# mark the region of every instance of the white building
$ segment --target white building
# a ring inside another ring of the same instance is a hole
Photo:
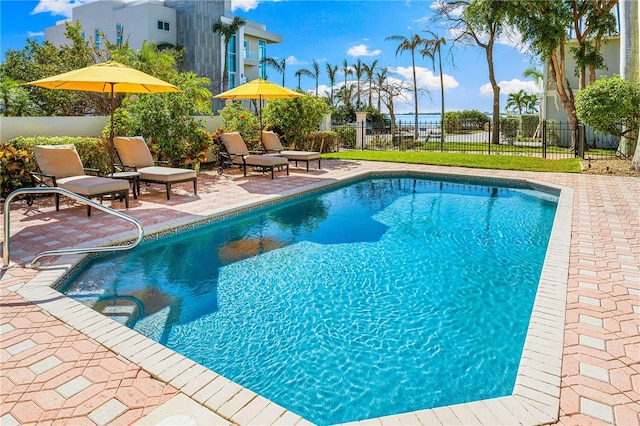
[[[57,22],[55,27],[45,28],[45,40],[58,46],[69,43],[65,36],[65,21],[81,22],[84,38],[92,43],[100,50],[105,48],[105,38],[111,43],[118,45],[126,42],[133,49],[139,49],[145,40],[185,47],[184,64],[185,68],[211,80],[213,93],[218,93],[222,79],[224,59],[224,49],[222,37],[212,31],[212,25],[220,19],[224,22],[231,22],[231,0],[137,0],[133,1],[121,0],[101,0],[78,6],[72,9],[72,18]],[[282,36],[267,31],[264,24],[248,21],[238,32],[229,43],[229,86],[234,87],[252,79],[267,76],[261,60],[267,57],[267,45],[282,42]]]
[[[542,113],[544,119],[553,119],[560,122],[567,122],[568,118],[556,90],[556,84],[550,73],[549,67],[543,68],[543,95],[540,102]],[[605,37],[600,53],[603,57],[606,69],[596,69],[596,78],[598,79],[605,75],[612,76],[615,74],[620,74],[620,61],[621,57],[620,50],[621,46],[620,39],[620,23],[619,21],[620,11],[619,5],[614,8],[613,13],[617,20],[618,28],[618,34]],[[575,72],[577,65],[574,56],[570,53],[572,48],[579,47],[572,28],[568,32],[568,39],[564,47],[565,53],[565,61],[566,79],[575,94],[578,90],[579,84],[579,79]]]
[[[99,51],[105,48],[104,36],[112,43],[119,45],[126,41],[133,49],[140,48],[145,40],[154,40],[158,43],[168,43],[174,45],[178,44],[177,33],[177,10],[164,6],[164,2],[156,0],[139,0],[128,3],[124,0],[103,0],[78,6],[72,8],[72,17],[67,20],[58,21],[54,27],[45,28],[45,40],[59,46],[69,42],[65,35],[65,21],[74,22],[79,21],[82,25],[84,40],[91,40]],[[123,35],[124,41],[119,37]]]

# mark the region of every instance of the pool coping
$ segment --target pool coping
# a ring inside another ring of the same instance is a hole
[[[454,173],[427,172],[399,169],[394,171],[375,171],[361,172],[327,182],[320,182],[272,196],[265,200],[243,203],[230,209],[221,208],[205,218],[189,218],[144,229],[149,237],[172,231],[177,228],[193,226],[324,188],[371,176],[397,175],[402,173],[486,184],[526,185],[559,192],[559,200],[513,392],[510,396],[472,402],[359,421],[354,423],[387,425],[419,421],[426,424],[470,424],[480,420],[482,424],[513,424],[534,425],[555,422],[559,416],[561,372],[573,202],[573,189],[527,179],[511,179],[478,174],[462,176]],[[63,295],[52,287],[85,259],[87,255],[65,256],[65,262],[58,261],[41,272],[33,279],[16,290],[18,294],[119,355],[137,364],[156,378],[175,387],[195,401],[236,424],[247,424],[258,416],[261,422],[280,418],[285,412],[287,422],[309,423],[300,416],[134,331]],[[97,242],[101,245],[121,243],[132,239],[130,232]]]

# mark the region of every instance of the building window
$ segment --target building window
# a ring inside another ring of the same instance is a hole
[[[266,79],[266,66],[265,61],[267,56],[266,55],[266,41],[262,40],[259,40],[258,60],[259,62],[259,77],[263,79]]]
[[[227,60],[229,83],[229,89],[234,88],[236,85],[237,59],[237,51],[236,44],[237,38],[234,34],[230,39],[228,45],[228,53]]]
[[[100,50],[100,31],[101,30],[97,29],[95,31],[95,48],[96,50]]]
[[[245,59],[249,58],[248,43],[248,41],[246,40],[244,40],[244,57]]]
[[[117,23],[116,26],[116,46],[119,48],[123,47],[122,46],[123,31],[122,26],[121,24]]]
[[[166,31],[170,31],[170,26],[169,22],[162,21],[158,20],[157,23],[157,29],[160,30]]]

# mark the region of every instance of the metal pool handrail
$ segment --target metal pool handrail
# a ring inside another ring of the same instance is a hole
[[[19,195],[24,194],[29,194],[50,193],[64,195],[127,221],[135,225],[138,230],[138,238],[132,243],[127,245],[100,247],[86,248],[66,249],[47,251],[38,254],[26,267],[32,268],[38,266],[35,262],[44,257],[62,255],[69,255],[99,252],[128,250],[138,245],[142,240],[144,236],[144,231],[140,222],[136,219],[89,199],[59,187],[38,187],[34,188],[22,188],[12,191],[5,201],[4,212],[4,226],[3,263],[0,270],[9,268],[10,222],[10,205],[12,200]]]

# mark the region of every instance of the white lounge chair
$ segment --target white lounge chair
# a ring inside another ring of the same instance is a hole
[[[267,153],[270,154],[277,154],[281,155],[289,160],[294,160],[297,168],[298,161],[306,162],[306,170],[309,171],[309,161],[318,161],[318,169],[321,169],[321,152],[290,150],[286,150],[283,146],[277,134],[271,131],[262,131],[262,141]]]
[[[224,150],[221,154],[224,158],[222,163],[227,162],[233,165],[239,166],[244,172],[245,177],[247,174],[247,168],[251,166],[254,171],[265,172],[270,172],[272,180],[274,177],[274,168],[286,167],[286,172],[289,176],[289,164],[287,158],[278,156],[253,154],[249,151],[239,132],[228,132],[220,135]]]
[[[129,182],[125,180],[114,179],[93,175],[86,174],[86,172],[98,174],[98,170],[84,168],[76,149],[72,143],[62,145],[35,145],[34,150],[37,163],[42,173],[32,173],[36,184],[41,185],[59,187],[88,198],[99,197],[106,195],[114,197],[117,193],[120,198],[125,200],[126,209],[129,209]],[[56,211],[59,211],[59,194],[55,194]],[[87,204],[87,215],[91,216],[91,206]]]
[[[170,198],[171,184],[192,181],[193,181],[194,194],[197,194],[197,173],[190,169],[176,168],[156,165],[156,164],[143,137],[138,136],[134,137],[114,137],[114,144],[117,154],[125,170],[129,169],[140,173],[140,182],[164,184],[168,201]]]

